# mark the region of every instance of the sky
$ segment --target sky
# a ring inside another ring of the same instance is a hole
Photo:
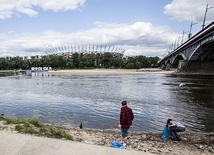
[[[166,56],[168,52],[180,45],[187,40],[190,32],[194,35],[201,30],[205,14],[207,3],[208,6],[205,23],[206,26],[214,20],[214,0],[0,0],[0,57],[13,56],[25,56],[46,55],[45,51],[50,48],[54,47],[58,47],[66,45],[108,45],[120,47],[126,50],[124,56],[131,56],[142,55],[150,57],[162,57]]]

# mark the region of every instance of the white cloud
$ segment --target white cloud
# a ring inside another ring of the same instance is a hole
[[[54,31],[46,31],[39,33],[32,34],[28,33],[23,33],[17,34],[13,32],[9,32],[4,34],[0,34],[0,52],[1,56],[7,56],[9,55],[13,56],[20,55],[18,56],[33,55],[43,55],[46,48],[56,46],[75,44],[104,44],[121,46],[126,49],[126,55],[138,55],[140,54],[148,56],[163,56],[166,52],[166,48],[177,42],[180,34],[173,32],[169,27],[152,25],[152,23],[140,22],[125,24],[95,22],[95,28],[83,31],[78,31],[74,33],[66,34]],[[85,0],[20,0],[0,0],[0,19],[10,18],[15,15],[25,14],[32,17],[38,15],[38,8],[45,10],[50,10],[55,12],[60,11],[74,10],[84,6]],[[202,22],[204,17],[205,9],[206,5],[214,6],[214,0],[173,0],[170,4],[166,5],[164,13],[179,21],[187,21]],[[207,22],[213,20],[214,8],[208,10],[207,17]]]
[[[52,10],[56,12],[57,11],[59,11],[64,10],[62,11],[70,10],[74,10],[81,6],[83,6],[83,4],[84,4],[86,0],[56,0],[52,1],[54,0],[51,1],[37,0],[37,5],[45,10]]]
[[[163,12],[167,15],[171,16],[174,19],[181,21],[188,21],[201,22],[203,21],[206,8],[207,3],[210,7],[213,6],[214,6],[214,1],[212,0],[173,0],[170,4],[166,5],[164,9],[166,10]],[[208,9],[207,16],[206,20],[209,21],[213,20],[214,9]]]
[[[138,22],[128,24],[103,24],[105,23],[100,24],[96,23],[96,27],[92,29],[85,31],[81,31],[73,33],[67,34],[62,33],[54,31],[46,31],[41,33],[33,34],[26,33],[18,34],[12,32],[5,34],[0,34],[0,46],[1,56],[9,56],[7,55],[15,56],[19,55],[24,56],[37,55],[45,55],[44,51],[49,47],[66,45],[79,44],[104,44],[111,45],[120,46],[126,49],[126,55],[136,55],[157,56],[161,56],[165,53],[166,49],[179,35],[179,34],[173,32],[167,27],[155,26],[150,23]]]
[[[0,0],[0,19],[4,19],[12,17],[14,15],[18,15],[21,13],[25,14],[32,17],[32,16],[36,16],[38,13],[39,12],[35,9],[38,7],[44,10],[51,10],[55,12],[60,11],[74,10],[79,8],[80,7],[84,4],[86,0],[51,0],[47,1],[43,0]]]

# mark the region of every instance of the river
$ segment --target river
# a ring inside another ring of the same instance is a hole
[[[0,77],[0,111],[5,117],[16,118],[35,118],[44,123],[59,125],[66,125],[76,127],[83,123],[83,127],[99,129],[113,129],[117,128],[121,105],[121,101],[125,100],[128,102],[128,106],[132,108],[135,116],[132,127],[131,126],[130,131],[157,132],[162,131],[167,119],[170,118],[182,122],[186,127],[188,132],[202,131],[207,132],[214,131],[214,76],[208,75],[181,75],[171,74],[151,73],[136,74],[72,74],[42,73],[29,76],[22,75],[12,76],[4,76]],[[183,82],[184,86],[178,86]]]

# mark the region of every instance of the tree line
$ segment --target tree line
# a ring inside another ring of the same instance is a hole
[[[33,67],[51,67],[54,69],[82,69],[103,68],[118,68],[135,69],[144,68],[157,67],[158,65],[158,61],[161,59],[158,57],[147,57],[142,55],[138,56],[131,56],[121,57],[112,53],[107,52],[105,53],[74,53],[71,55],[55,55],[57,54],[41,56],[35,55],[37,56],[31,56],[29,59],[27,56],[23,57],[18,56],[14,57],[0,57],[0,70],[4,70],[19,69],[30,70],[32,66]]]

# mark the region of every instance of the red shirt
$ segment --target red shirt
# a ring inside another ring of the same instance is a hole
[[[120,124],[122,128],[129,128],[132,124],[132,120],[134,119],[134,115],[133,114],[132,109],[127,106],[123,106],[121,109],[120,118]]]

